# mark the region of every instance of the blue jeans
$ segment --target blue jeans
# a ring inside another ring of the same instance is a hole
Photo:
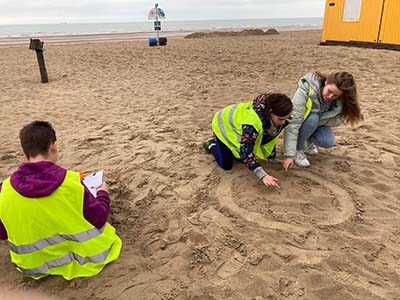
[[[216,142],[216,146],[212,147],[210,151],[213,155],[216,161],[221,168],[225,170],[231,170],[233,166],[233,162],[235,159],[235,157],[231,150],[214,134],[214,138]]]
[[[317,113],[311,113],[304,121],[299,129],[297,144],[297,150],[304,150],[307,141],[308,141],[318,146],[325,148],[330,148],[336,145],[336,139],[332,130],[330,127],[324,125],[319,127],[318,124],[320,117]]]

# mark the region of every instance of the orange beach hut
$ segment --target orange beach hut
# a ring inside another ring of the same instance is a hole
[[[326,0],[322,38],[321,45],[344,45],[367,46],[400,50],[400,0]]]

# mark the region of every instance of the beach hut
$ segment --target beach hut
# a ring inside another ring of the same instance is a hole
[[[400,50],[400,0],[326,0],[322,37],[321,42],[322,45],[344,45],[367,46]]]

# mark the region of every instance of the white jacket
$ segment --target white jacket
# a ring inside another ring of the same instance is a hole
[[[322,99],[321,92],[321,82],[316,77],[314,73],[308,73],[308,74],[298,80],[298,87],[292,100],[293,104],[293,110],[292,115],[289,121],[289,125],[285,128],[283,153],[286,157],[293,158],[296,153],[297,142],[299,129],[304,121],[304,116],[306,108],[306,103],[309,97],[312,101],[311,113],[316,113],[320,114],[319,126],[326,125],[324,126],[335,127],[341,125],[343,122],[341,115],[343,108],[342,100],[339,98],[331,102],[329,110],[321,113],[321,103]],[[311,93],[309,93],[310,84],[312,89]]]

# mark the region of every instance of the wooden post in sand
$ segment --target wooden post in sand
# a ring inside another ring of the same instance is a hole
[[[31,37],[30,42],[30,44],[29,49],[37,51],[36,52],[37,58],[39,66],[40,73],[41,75],[41,82],[43,83],[47,83],[48,81],[48,77],[43,54],[43,46],[44,42],[41,42],[40,39],[32,39]]]

